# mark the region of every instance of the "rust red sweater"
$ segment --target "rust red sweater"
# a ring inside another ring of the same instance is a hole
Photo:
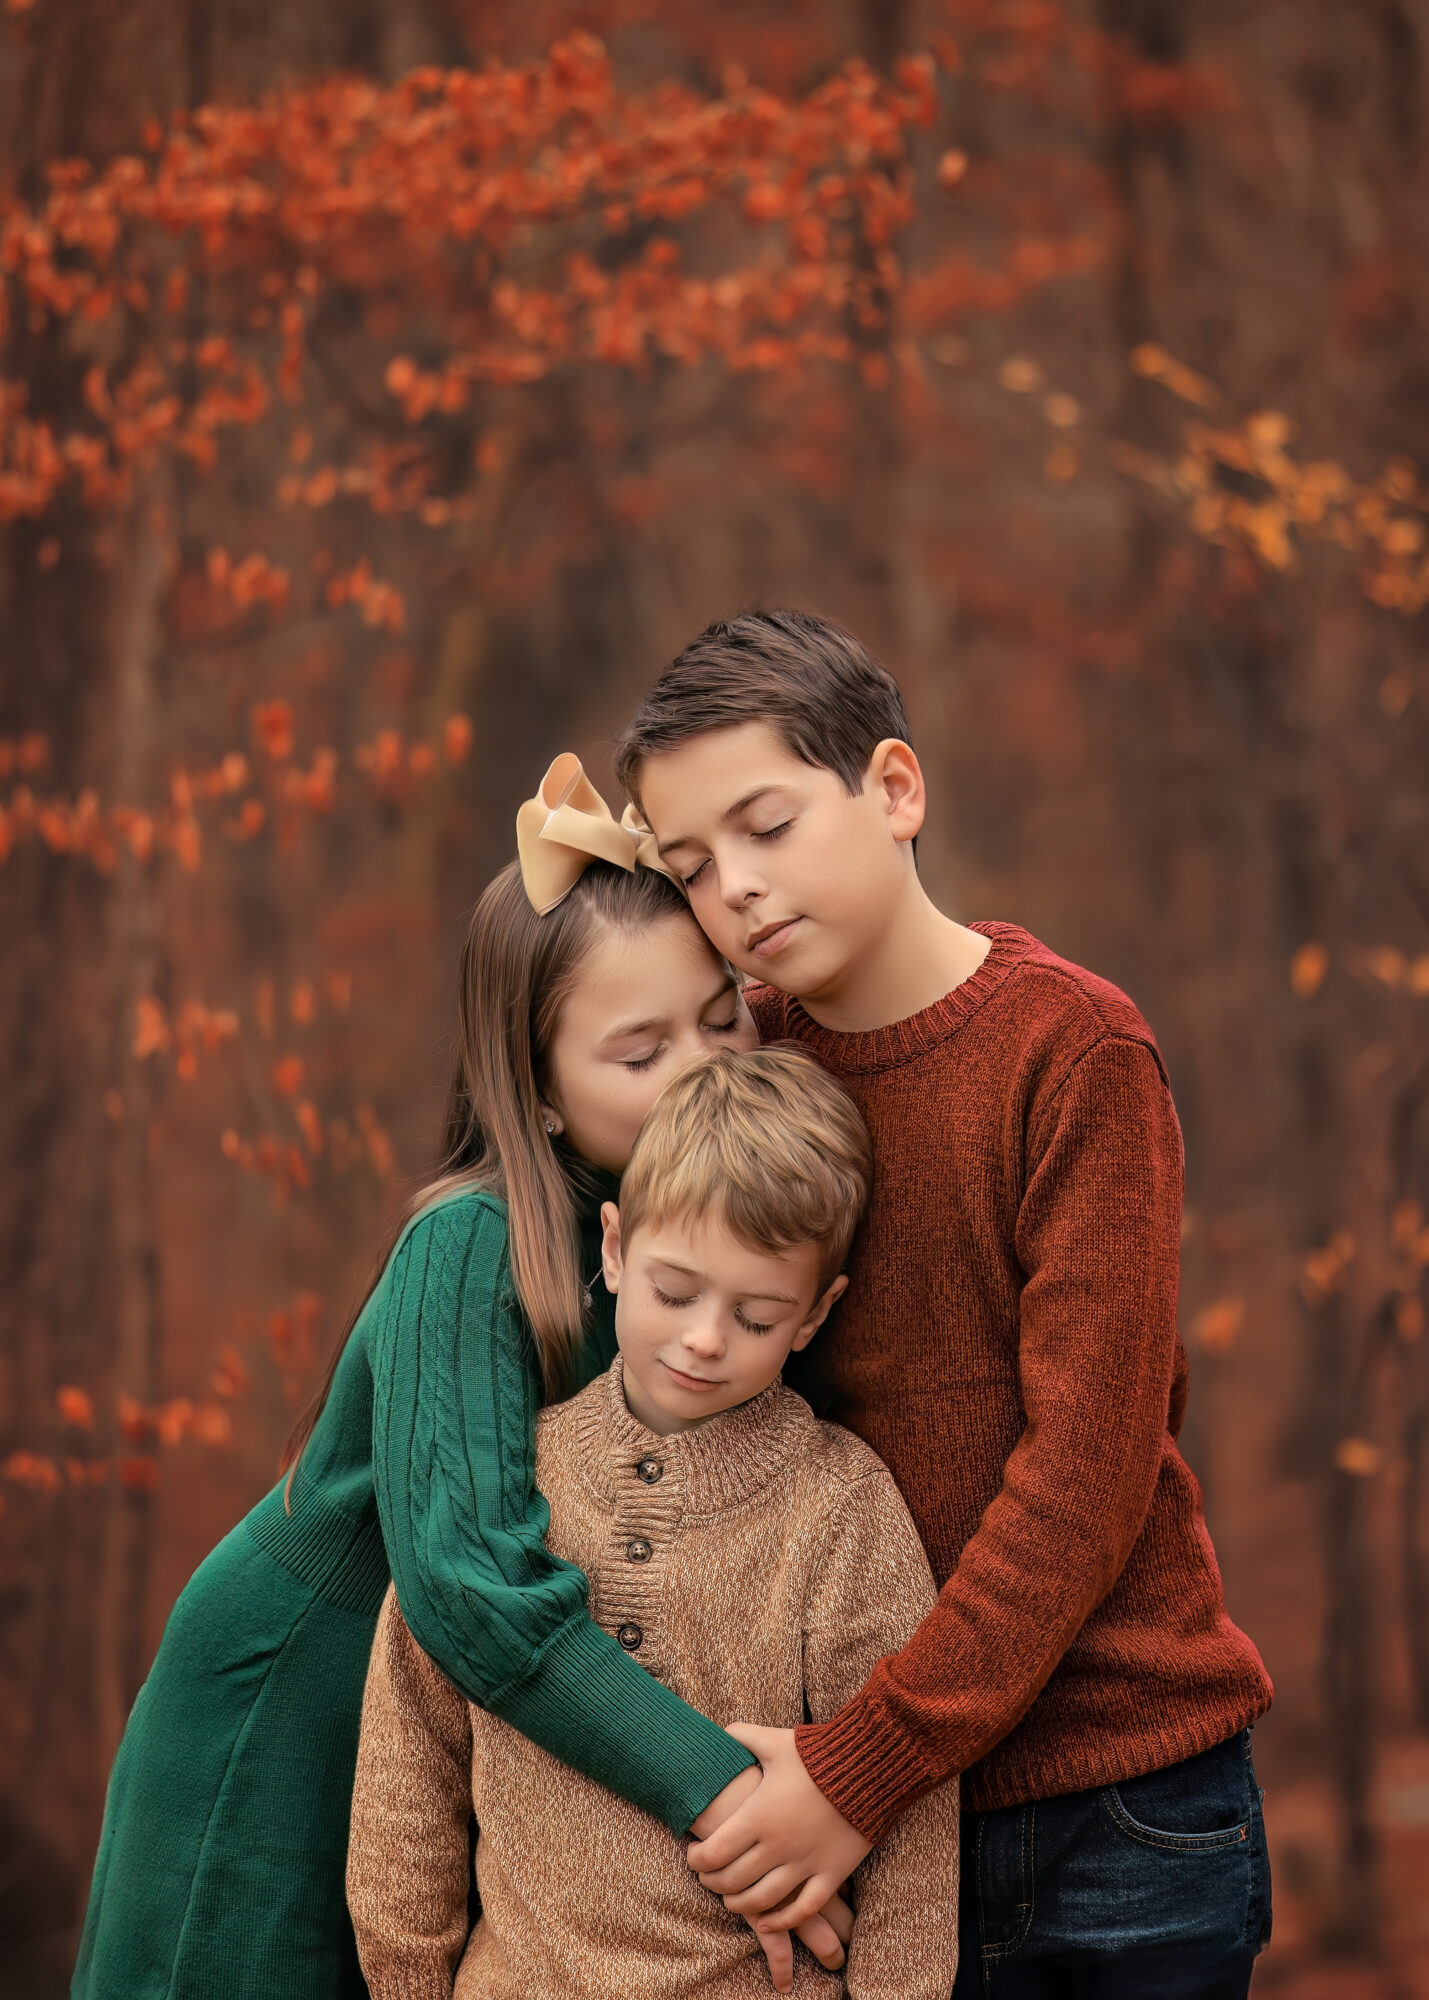
[[[798,1751],[819,1787],[866,1837],[875,1840],[916,1796],[961,1771],[967,1809],[993,1808],[1105,1784],[1163,1767],[1221,1742],[1267,1709],[1273,1692],[1256,1649],[1229,1619],[1197,1484],[1176,1447],[1188,1377],[1176,1326],[1182,1163],[1180,1132],[1153,1034],[1127,997],[1008,923],[979,923],[992,948],[978,971],[933,1007],[895,1025],[861,1034],[821,1029],[795,1000],[764,986],[747,992],[764,1040],[792,1039],[842,1080],[862,1107],[875,1145],[875,1187],[837,1317],[808,1350],[818,1375],[799,1384],[888,1463],[919,1528],[941,1595],[905,1649],[880,1663],[864,1689],[829,1721],[797,1731]]]

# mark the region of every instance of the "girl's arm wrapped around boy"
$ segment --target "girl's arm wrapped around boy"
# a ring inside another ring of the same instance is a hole
[[[562,1760],[683,1834],[714,1797],[752,1761],[734,1739],[647,1674],[589,1615],[587,1579],[578,1567],[551,1554],[545,1543],[550,1511],[534,1480],[534,1432],[539,1394],[507,1261],[505,1220],[485,1197],[469,1195],[436,1206],[410,1230],[374,1372],[373,1468],[384,1541],[404,1618],[418,1642],[462,1693]]]

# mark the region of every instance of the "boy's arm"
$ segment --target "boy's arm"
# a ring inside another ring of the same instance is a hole
[[[737,1730],[759,1757],[766,1774],[754,1797],[689,1854],[703,1881],[747,1917],[774,1910],[799,1922],[828,1895],[864,1843],[877,1842],[914,1799],[982,1758],[1026,1713],[1092,1610],[1115,1583],[1145,1522],[1167,1442],[1169,1397],[1175,1359],[1182,1160],[1179,1128],[1157,1055],[1145,1042],[1108,1034],[1029,1113],[1024,1186],[1014,1243],[1026,1281],[1021,1297],[1017,1368],[1026,1423],[1010,1447],[1002,1482],[935,1605],[913,1636],[832,1719],[790,1733]],[[920,1383],[920,1395],[960,1393],[956,1384]]]
[[[468,1704],[415,1644],[389,1588],[378,1623],[365,1691],[353,1800],[347,1875],[348,1898],[363,1973],[373,2000],[451,2000],[454,1973],[467,1939],[468,1822],[471,1809],[471,1734]]]
[[[1109,1035],[1084,1055],[1029,1121],[1025,1186],[1014,1244],[1026,1281],[1021,1297],[1018,1372],[1026,1423],[1007,1460],[1002,1483],[931,1612],[901,1652],[877,1666],[866,1686],[829,1721],[796,1732],[799,1757],[820,1791],[863,1836],[876,1841],[913,1798],[984,1756],[1026,1713],[1088,1616],[1119,1576],[1146,1519],[1165,1447],[1175,1351],[1182,1165],[1179,1127],[1158,1058],[1145,1043]]]
[[[856,1484],[831,1524],[829,1545],[806,1610],[805,1693],[814,1723],[825,1721],[856,1693],[880,1658],[904,1644],[935,1600],[933,1581],[914,1526],[890,1474],[880,1465]],[[897,1993],[900,2000],[945,2000],[954,1985],[958,1948],[958,1788],[956,1778],[916,1802],[852,1877],[856,1918],[845,1975],[850,2000]]]

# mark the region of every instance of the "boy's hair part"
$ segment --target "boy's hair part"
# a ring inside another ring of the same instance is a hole
[[[800,610],[751,611],[710,625],[662,673],[617,743],[614,769],[626,793],[639,805],[639,779],[644,762],[698,736],[750,723],[768,723],[797,758],[837,774],[850,796],[859,793],[875,746],[886,739],[910,740],[907,715],[899,687],[890,672],[853,636],[831,622]]]
[[[745,1052],[717,1051],[691,1064],[666,1086],[646,1117],[621,1183],[618,1204],[625,1243],[640,1228],[680,1216],[719,1216],[741,1241],[773,1252],[811,1241],[824,1247],[820,1294],[842,1269],[872,1186],[872,1147],[863,1119],[845,1088],[809,1058],[790,1049],[762,1048]]]

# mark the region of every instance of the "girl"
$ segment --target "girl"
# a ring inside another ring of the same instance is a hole
[[[364,1993],[345,1904],[344,1871],[362,1692],[375,1621],[389,1578],[416,1639],[465,1695],[680,1833],[752,1760],[732,1737],[670,1693],[588,1618],[584,1574],[546,1551],[547,1505],[532,1483],[536,1409],[590,1381],[614,1356],[612,1301],[600,1283],[599,1216],[648,1108],[672,1074],[710,1046],[753,1047],[757,1037],[730,968],[710,948],[650,850],[614,821],[572,757],[562,757],[517,822],[523,861],[500,874],[477,903],[462,956],[457,1057],[441,1178],[421,1194],[293,1443],[291,1471],[203,1563],[177,1602],[117,1756],[72,1992],[77,2000],[353,2000]]]

